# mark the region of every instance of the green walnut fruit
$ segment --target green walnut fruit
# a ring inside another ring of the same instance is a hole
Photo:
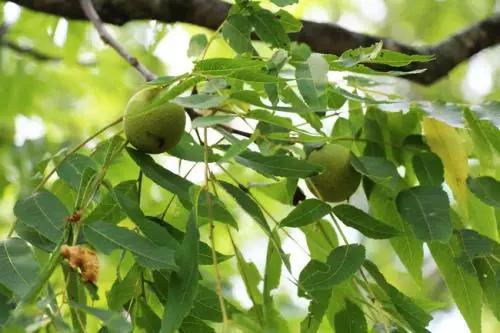
[[[180,140],[184,132],[186,120],[185,112],[182,106],[166,102],[155,107],[154,102],[161,90],[157,88],[147,88],[135,94],[130,100],[126,108],[124,116],[124,129],[127,140],[137,149],[146,153],[156,154],[164,152],[174,147]]]
[[[325,169],[321,174],[311,177],[307,180],[307,184],[312,193],[326,201],[333,202],[343,201],[350,197],[355,192],[359,185],[362,176],[350,165],[350,150],[343,146],[338,144],[326,144],[321,148],[312,152],[308,157],[308,161],[314,164],[322,165]]]

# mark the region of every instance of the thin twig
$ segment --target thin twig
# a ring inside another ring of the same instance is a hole
[[[204,145],[204,154],[205,176],[205,189],[206,197],[208,208],[209,230],[209,236],[211,244],[212,252],[212,260],[214,268],[215,274],[216,288],[216,292],[219,302],[222,315],[223,323],[222,331],[223,333],[227,332],[228,321],[228,317],[222,292],[222,285],[220,272],[218,267],[218,263],[216,249],[215,244],[214,225],[212,207],[212,202],[209,190],[209,182],[210,178],[209,176],[210,172],[208,163],[209,155],[208,137],[207,132],[207,128],[204,128],[204,135],[203,139]]]
[[[111,47],[123,58],[132,66],[148,81],[154,80],[157,77],[153,73],[138,61],[138,59],[129,54],[122,45],[117,42],[110,34],[106,29],[103,22],[94,7],[92,0],[80,0],[80,4],[82,9],[86,16],[92,23],[99,34],[100,37],[103,41],[105,43]]]

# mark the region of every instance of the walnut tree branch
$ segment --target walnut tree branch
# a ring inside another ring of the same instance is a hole
[[[433,54],[437,57],[433,62],[412,64],[403,69],[410,70],[426,68],[425,72],[407,77],[407,79],[423,84],[431,84],[444,76],[460,63],[482,50],[500,43],[500,14],[495,14],[455,34],[439,43],[423,47],[416,47],[398,42],[392,39],[372,35],[353,32],[334,24],[303,21],[303,30],[293,36],[297,40],[309,44],[315,52],[339,54],[348,49],[370,45],[380,40],[384,41],[385,48],[412,54]],[[120,25],[133,20],[157,20],[163,22],[184,22],[212,29],[216,29],[223,22],[229,11],[230,4],[219,0],[136,0],[132,1],[118,0],[93,0],[96,9],[104,22]],[[69,19],[88,19],[76,1],[58,0],[10,0],[20,5],[34,10],[65,17]]]
[[[123,58],[132,66],[149,82],[157,77],[143,65],[134,57],[129,54],[122,45],[117,42],[109,33],[104,26],[103,22],[96,11],[93,5],[92,0],[80,0],[80,4],[82,9],[86,16],[92,23],[99,34],[102,40],[111,47]]]

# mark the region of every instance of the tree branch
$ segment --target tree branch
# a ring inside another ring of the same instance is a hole
[[[303,30],[293,36],[298,41],[308,43],[315,52],[339,54],[348,49],[370,45],[378,41],[383,40],[385,48],[411,54],[433,54],[437,57],[433,62],[412,64],[403,69],[410,70],[426,68],[425,72],[407,77],[407,79],[424,84],[430,84],[445,76],[457,65],[484,49],[500,43],[500,13],[477,23],[437,44],[424,47],[413,47],[388,38],[352,32],[334,24],[303,21]],[[133,20],[156,20],[164,22],[184,22],[212,29],[216,29],[223,22],[231,5],[219,0],[136,0],[132,1],[118,0],[93,0],[94,5],[103,21],[107,23],[120,25]],[[69,19],[88,19],[76,1],[58,0],[10,0],[20,5],[34,10],[65,17]]]
[[[105,28],[103,23],[101,19],[97,13],[93,5],[92,0],[80,0],[80,4],[83,11],[87,18],[91,21],[95,28],[98,32],[102,40],[111,47],[123,58],[141,74],[147,81],[151,81],[157,77],[143,65],[134,57],[129,54],[122,45],[118,43],[109,33]]]

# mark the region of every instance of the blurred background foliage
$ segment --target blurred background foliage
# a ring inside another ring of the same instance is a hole
[[[17,198],[29,194],[41,176],[38,169],[45,159],[77,144],[97,130],[120,116],[129,97],[143,86],[143,79],[98,38],[97,34],[88,23],[71,21],[22,9],[11,3],[0,4],[0,18],[11,26],[3,38],[50,56],[52,60],[40,60],[0,45],[0,233],[5,234],[14,220],[13,206]],[[416,0],[301,0],[299,4],[286,8],[296,16],[314,21],[335,22],[351,30],[384,36],[415,45],[423,45],[439,41],[500,9],[500,0]],[[456,68],[445,78],[430,87],[423,87],[401,79],[388,79],[380,89],[410,99],[444,100],[468,103],[500,98],[500,47],[495,47],[484,51]],[[186,54],[190,36],[199,33],[212,34],[205,29],[184,24],[166,24],[152,21],[129,23],[121,27],[110,27],[111,31],[128,50],[159,75],[178,74],[190,70],[192,63]],[[443,308],[452,303],[429,255],[424,266],[424,285],[417,285],[403,269],[386,241],[370,241],[366,246],[388,279],[417,300],[431,294],[442,302],[422,305],[428,309]],[[244,254],[261,269],[265,261],[263,250],[267,241],[240,211],[237,219],[241,228],[237,236]],[[281,285],[278,297],[279,309],[291,323],[298,323],[306,313],[307,302],[296,297],[293,283]],[[243,306],[248,304],[242,283],[233,261],[221,263],[226,296]],[[144,211],[151,215],[160,214],[172,195],[145,179],[143,202]],[[108,174],[114,181],[137,178],[138,169],[130,160],[123,159],[114,164]],[[447,323],[450,332],[467,332],[466,326],[456,310],[437,317],[433,324],[437,332]],[[185,224],[187,213],[175,199],[166,219],[175,225]],[[113,268],[104,262],[99,284],[101,294],[109,290],[114,278]],[[285,217],[291,208],[262,196],[262,202],[280,218]],[[221,252],[232,252],[224,227],[216,226],[217,243]],[[230,57],[233,53],[223,42],[215,41],[207,57],[219,56]],[[189,166],[178,166],[176,159],[161,156],[160,161],[169,168],[184,174]],[[249,182],[266,181],[248,170],[231,170]],[[254,193],[273,192],[274,196],[287,195],[285,184],[271,188],[263,187]],[[485,333],[500,330],[492,316],[485,312]],[[71,190],[54,181],[50,186],[62,198],[68,197]],[[283,245],[286,252],[300,255],[297,245],[287,239]],[[116,253],[102,260],[118,261],[120,256]],[[235,203],[223,197],[233,211],[238,212]],[[306,262],[301,262],[295,262],[296,275]],[[195,171],[190,178],[199,182],[202,176]],[[92,141],[86,146],[89,152],[99,141]],[[302,233],[291,233],[303,243]],[[122,267],[125,273],[130,263]],[[104,296],[96,304],[106,301]]]

